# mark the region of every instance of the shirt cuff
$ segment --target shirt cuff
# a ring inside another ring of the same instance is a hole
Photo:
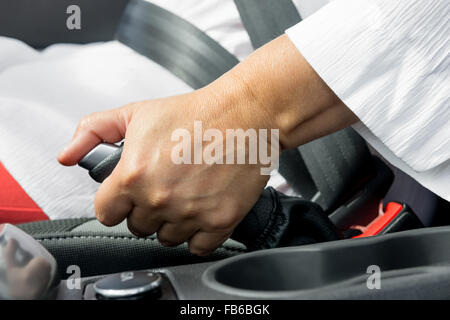
[[[426,171],[441,164],[450,159],[450,99],[448,94],[450,90],[449,72],[450,68],[449,41],[446,36],[450,31],[448,20],[450,12],[450,2],[421,0],[411,1],[371,0],[339,0],[331,3],[303,21],[287,30],[286,34],[318,74],[336,94],[381,141],[397,156],[415,171]]]

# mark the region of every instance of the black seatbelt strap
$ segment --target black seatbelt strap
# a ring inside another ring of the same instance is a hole
[[[234,0],[235,4],[238,10],[244,25],[250,37],[254,49],[258,48],[270,41],[283,34],[286,29],[296,24],[302,20],[300,15],[291,0]]]
[[[368,172],[367,166],[371,164],[371,155],[363,139],[353,130],[353,129],[349,128],[309,143],[294,150],[287,150],[281,154],[279,172],[284,176],[293,189],[299,193],[303,198],[318,203],[324,210],[331,211],[338,206],[347,193],[353,190]],[[291,0],[234,0],[244,25],[255,49],[283,34],[285,30],[301,21],[301,17]]]
[[[194,89],[200,88],[215,80],[238,63],[238,59],[205,33],[184,19],[158,6],[146,1],[140,1],[132,0],[128,5],[122,18],[120,26],[116,36],[119,41],[132,48],[167,69]]]

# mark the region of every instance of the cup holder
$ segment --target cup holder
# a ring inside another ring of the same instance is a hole
[[[323,281],[317,272],[313,272],[314,268],[308,261],[314,254],[313,252],[305,255],[300,255],[295,252],[275,252],[265,255],[251,256],[228,263],[217,269],[214,276],[215,280],[219,283],[228,286],[239,289],[261,291],[276,291],[301,290],[316,287],[321,285]]]
[[[220,291],[234,291],[234,293],[254,291],[259,294],[263,291],[272,293],[316,289],[346,281],[353,283],[359,279],[367,279],[367,268],[372,265],[378,265],[382,272],[393,271],[400,275],[410,273],[412,268],[429,267],[419,272],[425,272],[434,266],[450,265],[450,229],[433,228],[431,231],[423,230],[362,239],[344,240],[300,247],[273,249],[241,255],[218,262],[205,271],[203,279],[206,285]]]

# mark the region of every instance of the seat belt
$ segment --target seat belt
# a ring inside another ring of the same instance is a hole
[[[301,21],[301,17],[291,0],[234,0],[235,4],[239,12],[242,22],[248,33],[254,49],[256,49],[279,36],[284,34],[285,30]]]
[[[239,63],[238,59],[205,33],[184,19],[158,6],[146,1],[132,0],[128,5],[122,18],[116,37],[121,42],[162,66],[182,80],[194,89],[198,89],[210,83]]]
[[[283,175],[294,190],[301,194],[303,198],[317,203],[325,210],[330,212],[338,207],[342,198],[358,184],[371,168],[372,158],[365,142],[353,129],[347,128],[331,135],[321,138],[295,149],[283,152],[280,158],[279,172]],[[255,49],[283,34],[285,30],[301,21],[301,17],[291,0],[234,0],[236,6],[253,45]]]

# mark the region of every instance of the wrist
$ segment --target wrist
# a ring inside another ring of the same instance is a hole
[[[276,129],[278,128],[273,120],[273,112],[268,103],[258,93],[255,89],[255,84],[253,79],[241,72],[240,68],[236,67],[206,87],[199,91],[201,101],[208,101],[208,107],[216,110],[215,112],[220,115],[222,123],[231,125],[229,129],[235,129],[240,128],[245,130],[251,128],[256,130],[261,129]]]
[[[242,95],[247,102],[243,107],[253,112],[250,117],[264,118],[263,124],[265,128],[278,129],[281,149],[287,149],[294,148],[322,136],[344,128],[356,121],[356,117],[334,93],[320,77],[287,36],[281,36],[259,49],[225,75],[233,79],[238,89],[237,96]]]
[[[293,138],[293,133],[303,122],[308,120],[308,115],[302,109],[302,100],[308,100],[301,96],[302,90],[299,83],[300,74],[299,69],[299,52],[290,42],[287,38],[278,38],[275,43],[270,43],[255,52],[227,73],[206,88],[217,97],[218,104],[222,104],[224,108],[232,108],[238,113],[242,120],[247,122],[247,126],[256,129],[262,128],[279,130],[280,145],[282,149],[292,148],[298,145]]]
[[[228,123],[234,126],[238,124],[244,129],[278,129],[281,150],[293,148],[330,133],[341,129],[355,122],[357,118],[353,114],[325,83],[286,36],[281,36],[259,49],[224,75],[202,90],[207,92],[207,100],[213,97],[214,105],[218,106],[218,112],[225,118],[232,119]]]

